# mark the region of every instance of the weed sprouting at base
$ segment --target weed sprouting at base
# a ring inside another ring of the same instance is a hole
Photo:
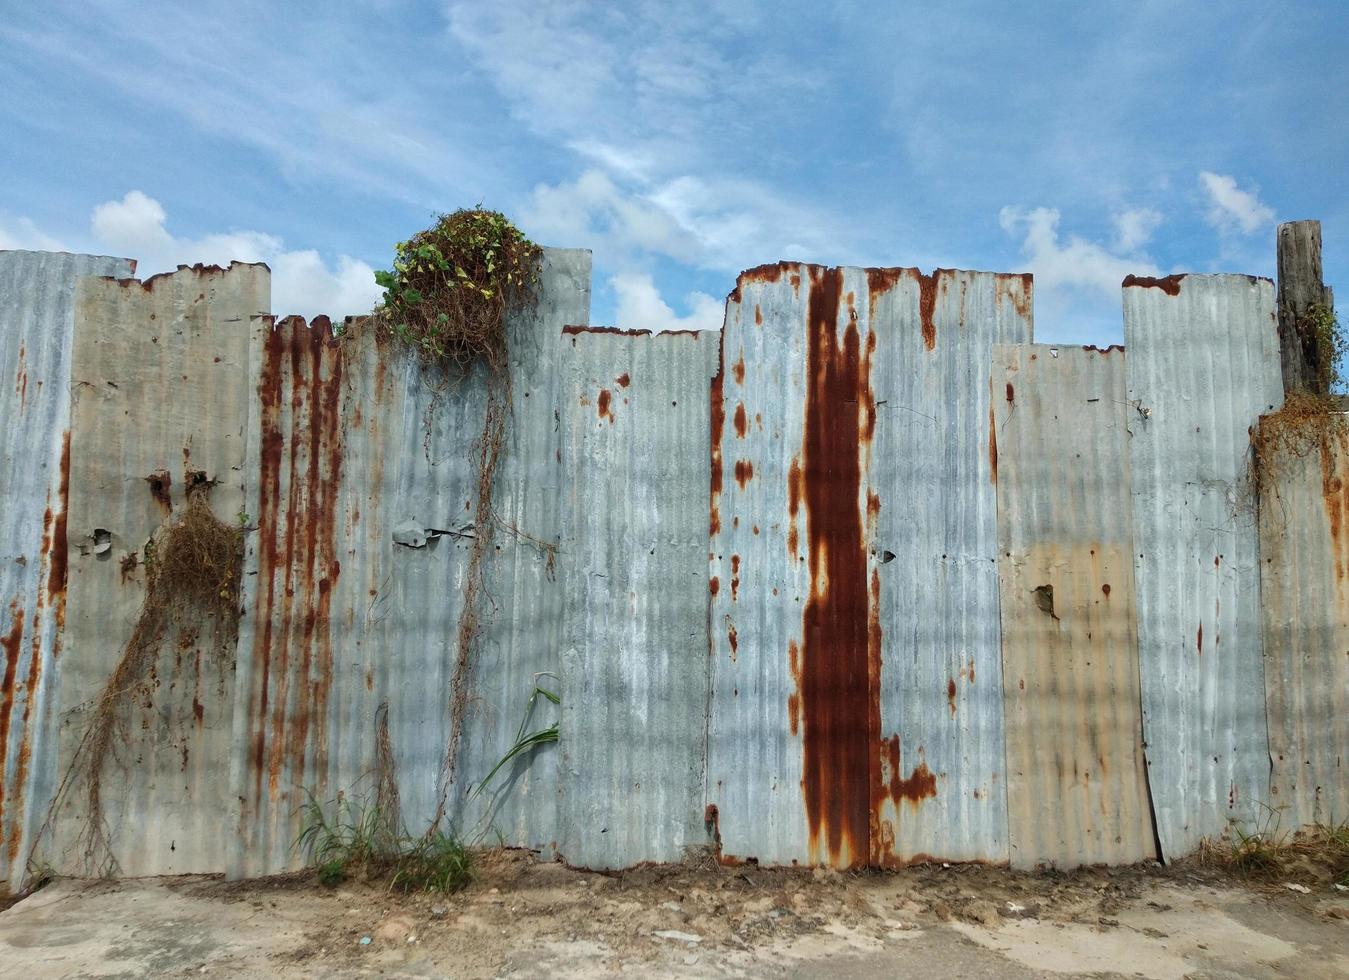
[[[472,857],[457,837],[435,830],[415,837],[395,828],[390,814],[380,807],[378,799],[354,802],[342,794],[325,806],[310,795],[303,812],[303,828],[295,844],[304,852],[309,865],[315,869],[320,883],[330,888],[352,877],[387,880],[390,891],[450,893],[466,886],[472,878]]]

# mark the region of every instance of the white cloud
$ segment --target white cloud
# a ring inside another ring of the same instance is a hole
[[[1275,212],[1260,200],[1257,192],[1242,190],[1232,176],[1203,171],[1199,174],[1200,183],[1208,196],[1210,205],[1206,218],[1212,226],[1223,232],[1237,230],[1248,235],[1255,233],[1274,222]]]
[[[1047,292],[1063,290],[1089,290],[1118,299],[1122,279],[1129,274],[1159,275],[1159,268],[1145,256],[1118,254],[1099,244],[1074,236],[1061,241],[1058,228],[1061,217],[1059,210],[1044,207],[1029,209],[1008,206],[1000,209],[999,222],[1004,231],[1012,235],[1024,235],[1021,248],[1029,269],[1035,276],[1037,300]]]
[[[646,329],[654,332],[676,330],[720,330],[724,320],[724,305],[712,296],[699,292],[692,292],[687,296],[688,315],[681,317],[663,300],[650,275],[643,273],[620,273],[609,280],[616,297],[617,326],[626,329]]]
[[[7,224],[4,218],[0,215],[0,250],[12,250],[65,251],[64,246],[56,239],[44,233],[29,219],[25,217],[16,218],[12,224]]]
[[[1154,232],[1163,222],[1163,215],[1154,209],[1138,208],[1124,211],[1115,215],[1113,219],[1116,230],[1115,248],[1122,252],[1132,252],[1149,242]]]
[[[381,290],[375,285],[372,266],[344,254],[337,257],[335,268],[329,266],[316,250],[286,250],[280,237],[252,230],[210,234],[196,239],[175,237],[167,228],[167,214],[158,201],[135,189],[120,199],[95,206],[91,219],[91,232],[100,245],[138,260],[138,272],[143,276],[174,269],[179,264],[200,263],[226,265],[232,260],[267,263],[272,271],[272,309],[281,315],[298,314],[309,317],[324,313],[335,318],[368,312],[380,298]]]

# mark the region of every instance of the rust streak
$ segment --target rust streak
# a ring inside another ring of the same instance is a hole
[[[1171,296],[1178,296],[1185,274],[1178,274],[1161,278],[1130,275],[1126,276],[1122,283],[1123,288],[1135,287],[1152,288],[1158,288]]]
[[[733,419],[735,430],[736,430],[737,438],[744,439],[748,431],[748,418],[743,403],[738,403]]]
[[[8,745],[10,730],[10,722],[15,694],[15,683],[24,629],[25,611],[17,597],[10,604],[11,625],[8,632],[0,641],[5,657],[3,682],[0,686],[0,813],[2,813],[5,795],[5,765],[8,759]]]
[[[790,558],[794,561],[799,557],[799,549],[797,517],[801,496],[801,481],[802,477],[799,459],[794,456],[790,463],[788,473],[788,494],[789,522],[787,536],[787,548]]]
[[[745,377],[745,371],[746,367],[742,351],[736,362],[732,366],[733,374],[737,384],[743,386]]]
[[[858,412],[839,409],[855,402],[866,381],[861,375],[862,358],[856,324],[850,317],[840,338],[837,327],[842,287],[842,269],[812,268],[808,305],[808,368],[802,460],[811,589],[803,615],[802,708],[804,718],[803,785],[812,854],[834,865],[864,865],[869,858],[872,713],[858,707],[871,704],[868,625],[867,563],[861,516],[857,505],[861,483],[860,449],[862,429]]]
[[[724,394],[724,343],[725,337],[724,332],[720,341],[718,371],[711,381],[709,395],[710,431],[710,535],[715,536],[721,531],[719,507],[723,483],[722,441],[725,417]]]
[[[989,415],[988,455],[990,466],[990,475],[991,483],[996,484],[998,477],[998,453],[996,437],[996,426],[994,410],[990,404]]]
[[[741,489],[743,491],[753,477],[753,465],[751,460],[737,460],[735,467],[735,478]]]
[[[601,389],[597,399],[597,411],[599,419],[607,419],[612,426],[614,421],[614,416],[611,410],[611,392],[607,389]]]
[[[928,351],[935,350],[936,334],[934,315],[939,279],[943,271],[939,269],[927,276],[916,270],[909,270],[919,286],[919,309],[923,342]]]

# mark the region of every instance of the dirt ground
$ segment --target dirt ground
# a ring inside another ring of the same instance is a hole
[[[1307,894],[1286,887],[1291,881],[1241,881],[1201,868],[1144,866],[1032,875],[975,865],[925,865],[890,873],[842,874],[709,865],[649,867],[612,875],[575,871],[520,850],[480,855],[474,884],[451,897],[393,895],[379,883],[348,883],[329,890],[307,874],[238,884],[207,877],[92,882],[59,880],[0,914],[0,973],[29,980],[50,977],[212,976],[227,977],[578,977],[595,975],[876,978],[1117,976],[1154,978],[1349,977],[1349,893],[1309,877]]]

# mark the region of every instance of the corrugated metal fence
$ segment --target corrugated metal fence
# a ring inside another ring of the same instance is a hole
[[[294,867],[306,800],[397,798],[402,824],[419,833],[436,817],[471,841],[527,845],[591,868],[673,860],[702,845],[729,861],[888,866],[926,858],[1065,865],[1179,856],[1202,838],[1286,804],[1290,825],[1342,815],[1349,796],[1343,771],[1349,446],[1341,434],[1288,458],[1256,507],[1248,434],[1282,402],[1270,283],[1233,275],[1127,281],[1124,292],[1128,352],[1033,345],[1029,276],[774,264],[741,275],[720,337],[589,328],[589,253],[547,250],[536,306],[511,315],[512,387],[506,450],[494,486],[479,639],[466,671],[461,735],[451,760],[458,627],[475,530],[473,460],[488,394],[485,377],[424,367],[361,318],[341,325],[270,317],[266,267],[189,268],[139,284],[124,260],[0,252],[0,367],[6,411],[0,565],[5,688],[0,710],[0,881],[17,888],[31,860],[68,872],[263,874]],[[175,623],[131,678],[122,660],[145,594],[145,550],[204,482],[217,517],[246,528],[238,644],[216,624]],[[92,714],[112,683],[124,702],[98,799],[60,780],[79,769]],[[527,730],[559,724],[561,737],[474,790],[513,741],[535,686],[560,695],[561,706],[537,698]],[[60,611],[69,551],[69,616]]]

